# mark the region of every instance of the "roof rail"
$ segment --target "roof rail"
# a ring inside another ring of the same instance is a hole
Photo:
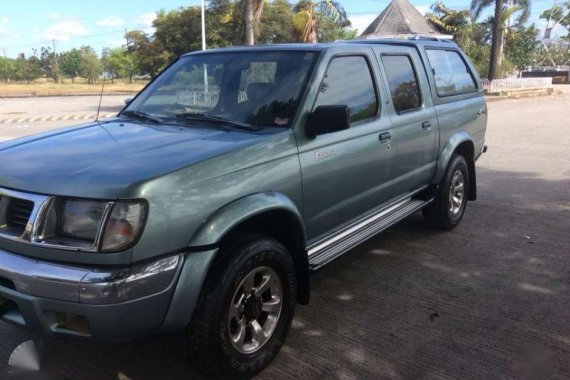
[[[418,35],[411,36],[406,39],[411,40],[423,40],[436,41],[441,42],[454,43],[453,38],[454,37],[448,38],[442,38],[436,37],[429,35],[422,35],[418,34]]]

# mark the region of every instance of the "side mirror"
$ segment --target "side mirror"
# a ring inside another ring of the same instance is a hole
[[[125,105],[127,106],[132,102],[133,98],[125,98],[124,101]]]
[[[320,106],[315,109],[309,117],[309,119],[306,132],[308,137],[314,137],[318,135],[340,131],[348,129],[350,125],[350,109],[345,105],[337,105],[333,106]]]

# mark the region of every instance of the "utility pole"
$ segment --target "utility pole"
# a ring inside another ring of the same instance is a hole
[[[53,52],[54,56],[53,61],[53,66],[54,80],[57,84],[57,80],[59,79],[59,73],[57,56],[56,49],[55,39],[52,39]]]
[[[205,0],[202,0],[201,5],[201,28],[202,46],[202,50],[206,50],[206,31],[205,26]]]
[[[206,49],[206,42],[205,9],[205,0],[201,0],[201,30],[202,46],[202,50],[205,51]],[[206,64],[203,64],[203,76],[204,94],[207,95],[208,93],[208,73]]]
[[[125,34],[126,46],[126,50],[130,49],[129,48],[128,30],[129,29],[125,28]]]

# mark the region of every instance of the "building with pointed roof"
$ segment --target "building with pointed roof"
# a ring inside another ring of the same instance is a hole
[[[452,36],[439,33],[423,16],[408,0],[393,0],[384,10],[365,30],[359,37],[364,39],[385,38],[389,38],[418,36],[428,36],[436,38],[448,39],[452,39]]]

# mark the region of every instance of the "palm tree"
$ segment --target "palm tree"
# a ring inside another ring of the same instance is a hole
[[[306,43],[316,43],[318,39],[317,33],[319,20],[326,17],[330,19],[339,26],[343,27],[350,26],[350,22],[344,9],[338,2],[330,0],[313,1],[305,0],[301,0],[294,6],[295,16],[295,28],[297,31],[299,41]]]
[[[425,18],[440,32],[446,34],[452,34],[459,45],[464,47],[465,43],[472,38],[471,33],[472,35],[473,24],[471,18],[471,14],[469,10],[453,10],[449,8],[441,2],[439,2],[432,5],[431,8],[432,12],[426,13]]]
[[[489,7],[494,6],[494,13],[492,31],[491,54],[490,59],[489,72],[488,76],[491,80],[496,78],[504,55],[505,33],[505,29],[510,28],[510,20],[515,13],[519,13],[516,22],[519,25],[524,24],[529,18],[531,11],[531,0],[471,0],[471,10],[476,20],[484,10]]]
[[[244,11],[243,13],[244,17],[245,39],[245,45],[255,45],[255,30],[260,21],[263,10],[264,0],[242,0],[242,4]]]

